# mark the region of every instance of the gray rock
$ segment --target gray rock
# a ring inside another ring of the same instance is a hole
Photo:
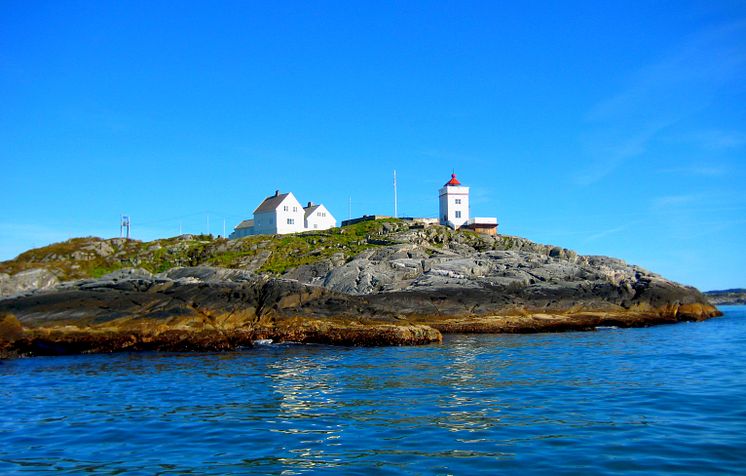
[[[335,266],[335,261],[332,259],[328,259],[315,264],[300,266],[290,270],[282,276],[283,277],[312,285],[323,285],[325,278],[335,267],[340,266],[345,262],[343,261]]]
[[[114,254],[114,249],[110,243],[106,241],[100,241],[89,244],[81,249],[91,251],[100,257],[106,257],[110,256]]]
[[[257,276],[249,271],[237,269],[230,269],[202,266],[196,267],[186,267],[174,268],[157,275],[158,278],[172,280],[179,280],[191,282],[221,282],[225,281],[238,282],[254,280]]]
[[[126,268],[118,270],[101,277],[102,280],[108,280],[115,281],[119,280],[140,279],[148,279],[153,277],[153,274],[146,270],[141,268]]]
[[[667,283],[663,278],[617,259],[596,256],[582,257],[564,248],[540,245],[519,238],[487,237],[468,235],[438,235],[446,245],[442,248],[432,247],[432,237],[425,236],[431,230],[420,230],[415,233],[407,232],[396,235],[399,244],[368,250],[347,263],[324,263],[290,270],[285,276],[309,285],[320,285],[339,294],[372,296],[390,293],[456,292],[473,290],[475,299],[485,299],[488,304],[474,302],[483,309],[490,308],[489,302],[507,305],[533,307],[532,298],[543,306],[592,308],[608,298],[616,305],[626,304],[637,295],[637,289],[654,282]],[[452,312],[464,312],[462,306]],[[496,302],[495,293],[501,296]]]
[[[59,283],[59,279],[53,274],[45,269],[31,269],[9,276],[5,273],[4,277],[0,277],[0,296],[4,297],[36,290],[52,288]]]

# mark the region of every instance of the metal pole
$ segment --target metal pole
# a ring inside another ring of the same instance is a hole
[[[393,176],[394,198],[394,218],[398,218],[398,208],[397,187],[397,183],[396,170],[394,170],[393,172]]]

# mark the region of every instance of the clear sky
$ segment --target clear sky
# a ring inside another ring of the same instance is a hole
[[[291,191],[302,201],[323,202],[340,221],[351,214],[393,214],[392,170],[398,170],[400,216],[437,216],[437,192],[454,168],[461,182],[472,187],[472,216],[498,216],[501,232],[594,254],[612,255],[703,290],[746,285],[746,1],[507,2],[321,1],[306,2],[4,1],[0,2],[0,156],[2,195],[0,210],[0,259],[9,259],[26,249],[77,236],[119,236],[119,214],[131,214],[134,237],[146,240],[192,231],[222,234],[224,219],[229,230],[275,190]]]

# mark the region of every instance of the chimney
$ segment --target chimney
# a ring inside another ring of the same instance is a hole
[[[279,196],[280,191],[278,190],[276,190],[274,195],[275,197]]]
[[[313,202],[309,201],[307,207],[307,208],[311,208],[310,207],[314,206]]]

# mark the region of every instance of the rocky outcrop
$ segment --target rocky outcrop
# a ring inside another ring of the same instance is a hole
[[[17,352],[15,346],[16,342],[24,337],[24,330],[21,324],[16,317],[10,314],[0,314],[0,359],[16,356]]]
[[[32,269],[17,273],[11,276],[4,273],[0,273],[0,296],[8,296],[41,289],[47,289],[53,287],[59,283],[59,279],[52,273],[45,269]]]
[[[394,235],[399,244],[368,250],[344,263],[322,263],[296,268],[287,275],[308,285],[318,285],[339,293],[363,296],[389,310],[403,315],[462,316],[535,312],[546,313],[562,313],[586,311],[655,313],[671,306],[702,305],[703,318],[717,312],[696,289],[672,282],[656,274],[614,258],[598,256],[579,256],[573,251],[557,247],[541,245],[516,237],[493,237],[471,234],[445,233],[439,226],[434,230],[410,230]]]
[[[0,301],[0,308],[9,321],[22,323],[23,329],[19,335],[17,326],[12,339],[0,336],[16,352],[30,354],[48,354],[129,350],[223,350],[246,346],[259,339],[351,345],[409,345],[439,342],[442,337],[438,331],[428,326],[398,322],[395,316],[381,312],[360,299],[282,279],[249,279],[242,271],[200,267],[174,270],[157,277],[102,278],[68,283],[51,292],[39,292]]]
[[[127,350],[222,350],[246,346],[259,339],[353,345],[403,345],[439,342],[442,332],[539,332],[595,329],[600,326],[630,327],[705,319],[719,314],[696,289],[674,283],[643,269],[612,258],[580,255],[559,247],[540,245],[517,237],[491,237],[451,231],[439,226],[424,230],[395,223],[388,230],[365,239],[382,244],[363,248],[362,252],[349,257],[342,251],[319,250],[320,258],[292,268],[277,278],[252,266],[236,269],[208,266],[174,267],[158,274],[135,268],[116,271],[100,278],[69,281],[0,299],[0,313],[19,323],[12,338],[1,338],[3,351],[30,354]],[[260,255],[265,261],[277,263],[277,249],[265,244]],[[234,255],[239,244],[221,245]],[[212,250],[199,252],[219,260]]]
[[[740,288],[736,289],[719,290],[709,291],[704,293],[710,302],[716,305],[746,305],[746,289]]]

